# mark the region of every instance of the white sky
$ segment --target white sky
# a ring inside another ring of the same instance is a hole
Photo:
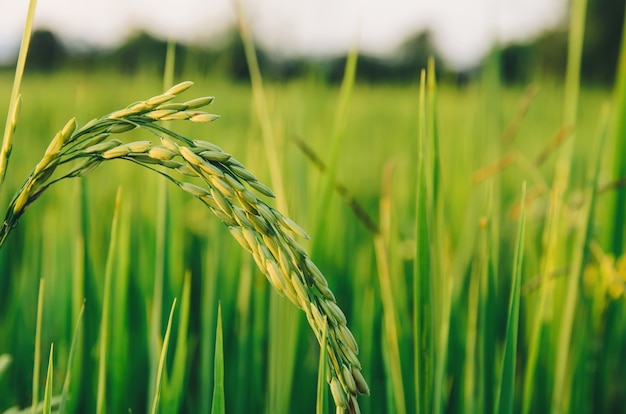
[[[308,56],[331,56],[346,52],[357,40],[361,51],[382,56],[389,55],[406,39],[424,29],[430,29],[434,36],[435,46],[448,64],[459,68],[474,65],[485,55],[495,41],[507,43],[529,40],[564,21],[568,0],[240,0],[256,41],[269,50],[287,55]],[[35,27],[52,29],[66,43],[102,47],[114,47],[134,31],[142,29],[162,38],[172,38],[179,41],[203,41],[209,44],[234,25],[234,0],[38,0]],[[15,59],[29,0],[3,0],[0,9],[0,60]]]

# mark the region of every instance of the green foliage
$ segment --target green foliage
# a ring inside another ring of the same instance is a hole
[[[337,110],[338,89],[313,78],[263,83],[263,95],[253,108],[251,88],[228,79],[186,70],[183,77],[196,80],[196,89],[217,96],[215,109],[223,118],[209,127],[185,124],[175,126],[182,135],[209,139],[237,156],[265,182],[273,173],[282,176],[281,198],[297,222],[314,230],[322,213],[324,223],[308,245],[319,268],[325,273],[359,346],[363,375],[370,384],[371,396],[358,398],[363,413],[394,412],[549,412],[552,408],[575,413],[618,411],[624,404],[626,324],[626,259],[613,236],[624,216],[615,210],[615,195],[624,193],[621,177],[623,126],[619,112],[625,98],[623,81],[613,90],[581,86],[576,105],[563,111],[563,83],[539,78],[537,97],[519,112],[529,93],[519,87],[503,87],[497,74],[498,54],[493,55],[491,74],[463,89],[436,82],[431,65],[420,83],[406,85],[354,83]],[[285,412],[327,412],[328,401],[323,383],[329,369],[318,357],[318,342],[309,329],[284,330],[304,322],[302,313],[283,314],[285,300],[277,296],[247,254],[197,199],[180,191],[164,191],[164,179],[120,160],[73,182],[61,181],[32,204],[0,250],[0,410],[61,406],[64,412],[148,412],[208,412],[212,410],[245,413],[279,408]],[[160,90],[160,74],[120,76],[109,72],[78,71],[26,75],[21,90],[25,100],[15,134],[8,173],[0,192],[0,206],[6,206],[45,151],[54,132],[75,114],[80,123]],[[320,160],[332,165],[328,176],[313,164],[290,139],[296,134]],[[577,123],[567,152],[553,139],[565,119]],[[554,182],[563,161],[570,165],[567,183],[555,196]],[[13,74],[0,73],[0,91],[10,91]],[[269,138],[274,164],[269,166],[264,155]],[[8,111],[9,96],[0,96],[0,114]],[[118,187],[124,189],[119,208],[112,208]],[[41,351],[51,349],[44,377]],[[167,316],[162,310],[176,299],[179,306]],[[520,199],[521,182],[529,183],[526,195]],[[615,102],[611,112],[600,110],[609,101]],[[139,131],[131,131],[132,139],[143,139]],[[331,188],[343,197],[327,196]]]

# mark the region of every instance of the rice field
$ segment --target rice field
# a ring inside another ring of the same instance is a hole
[[[25,73],[21,91],[23,99],[5,182],[0,187],[2,214],[59,131],[74,116],[79,128],[91,120],[159,94],[180,81],[193,80],[194,86],[180,96],[180,103],[199,96],[215,96],[207,110],[221,117],[208,125],[168,120],[165,126],[188,138],[211,142],[234,156],[277,195],[258,197],[293,220],[311,236],[297,239],[324,275],[358,345],[358,358],[371,395],[357,398],[362,413],[461,412],[619,412],[625,402],[626,326],[623,181],[626,97],[624,64],[614,89],[579,85],[573,63],[561,79],[536,79],[532,85],[504,86],[494,70],[497,53],[483,72],[464,87],[436,81],[434,66],[416,69],[415,82],[405,85],[355,83],[356,55],[348,60],[344,82],[335,88],[312,76],[285,82],[265,82],[252,71],[252,84],[234,82],[222,73],[199,73],[181,68],[164,88],[164,75],[150,68],[129,76],[106,71],[67,70],[51,74]],[[0,412],[34,412],[38,403],[44,412],[216,412],[240,413],[333,412],[338,398],[325,357],[333,349],[310,329],[306,314],[275,290],[252,257],[203,203],[162,176],[126,160],[115,158],[82,177],[58,181],[30,205],[0,249]],[[0,113],[7,114],[14,73],[0,72]],[[156,138],[144,128],[118,135],[123,143]]]

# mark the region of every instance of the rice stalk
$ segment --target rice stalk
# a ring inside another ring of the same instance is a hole
[[[44,391],[43,410],[43,414],[51,414],[51,404],[53,388],[53,358],[54,344],[52,343],[50,347],[48,366],[47,370],[45,387]]]
[[[12,139],[17,123],[21,105],[21,97],[20,92],[21,84],[24,72],[25,64],[30,42],[36,7],[37,0],[30,0],[23,34],[21,40],[20,48],[10,100],[9,107],[2,144],[0,151],[0,186],[4,181],[9,159],[12,148]]]
[[[224,376],[224,361],[223,338],[221,308],[221,303],[218,303],[215,346],[214,357],[214,381],[213,396],[211,414],[223,414],[226,412],[225,407]]]
[[[40,372],[41,350],[41,335],[43,311],[43,306],[45,286],[45,279],[41,277],[39,285],[36,328],[35,339],[34,363],[33,370],[32,397],[32,405],[31,409],[33,414],[37,413],[37,405],[39,397],[39,378]]]
[[[151,412],[152,414],[156,414],[158,410],[160,400],[162,384],[162,378],[165,367],[165,362],[169,345],[169,340],[171,332],[171,328],[172,322],[177,300],[174,298],[171,308],[168,320],[166,331],[164,337],[158,364],[156,375],[156,380],[155,387],[153,395],[154,395]]]
[[[78,129],[75,119],[70,120],[54,137],[43,156],[11,200],[0,229],[0,249],[30,204],[36,200],[52,185],[65,179],[84,176],[102,164],[114,159],[129,161],[160,174],[202,202],[226,225],[239,244],[250,253],[261,270],[275,289],[303,311],[319,343],[323,341],[324,316],[328,321],[328,337],[326,341],[329,369],[328,379],[337,405],[342,412],[359,412],[356,395],[369,393],[369,389],[362,375],[357,343],[347,326],[347,321],[323,275],[294,237],[308,237],[305,231],[294,222],[261,200],[259,196],[274,197],[273,191],[263,184],[236,159],[211,142],[189,139],[157,123],[158,121],[177,120],[188,120],[192,122],[211,122],[219,116],[196,110],[213,102],[213,97],[204,97],[181,103],[169,103],[172,99],[192,86],[192,82],[182,82],[163,93],[91,121]],[[151,133],[155,139],[124,143],[118,138],[122,133],[139,127]]]

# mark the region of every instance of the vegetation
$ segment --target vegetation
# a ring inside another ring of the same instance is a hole
[[[123,76],[109,69],[28,72],[20,89],[23,100],[18,118],[9,110],[14,73],[0,73],[0,110],[16,128],[5,181],[0,188],[0,204],[6,211],[0,246],[0,412],[32,411],[40,401],[45,412],[329,412],[337,402],[357,411],[352,398],[366,387],[353,367],[361,367],[371,395],[357,398],[361,412],[612,412],[623,407],[626,357],[626,260],[623,255],[625,154],[626,72],[624,40],[617,80],[611,89],[579,84],[585,1],[573,3],[565,81],[539,77],[531,86],[502,86],[500,53],[492,54],[479,77],[462,88],[437,80],[433,61],[412,84],[359,83],[357,54],[348,57],[340,89],[312,74],[285,82],[263,80],[244,24],[240,26],[252,84],[238,83],[217,70],[205,72],[190,64],[175,72],[172,46],[163,69],[143,66]],[[216,96],[212,109],[222,117],[208,125],[179,121],[216,119],[197,110],[211,99],[173,101],[190,83],[171,87],[173,78],[194,80],[196,93]],[[352,333],[358,345],[358,360],[341,361],[352,356]],[[296,243],[290,234],[304,235],[303,227],[312,238]],[[277,201],[268,201],[273,193],[259,182],[271,183]],[[315,330],[302,329],[305,319]]]

